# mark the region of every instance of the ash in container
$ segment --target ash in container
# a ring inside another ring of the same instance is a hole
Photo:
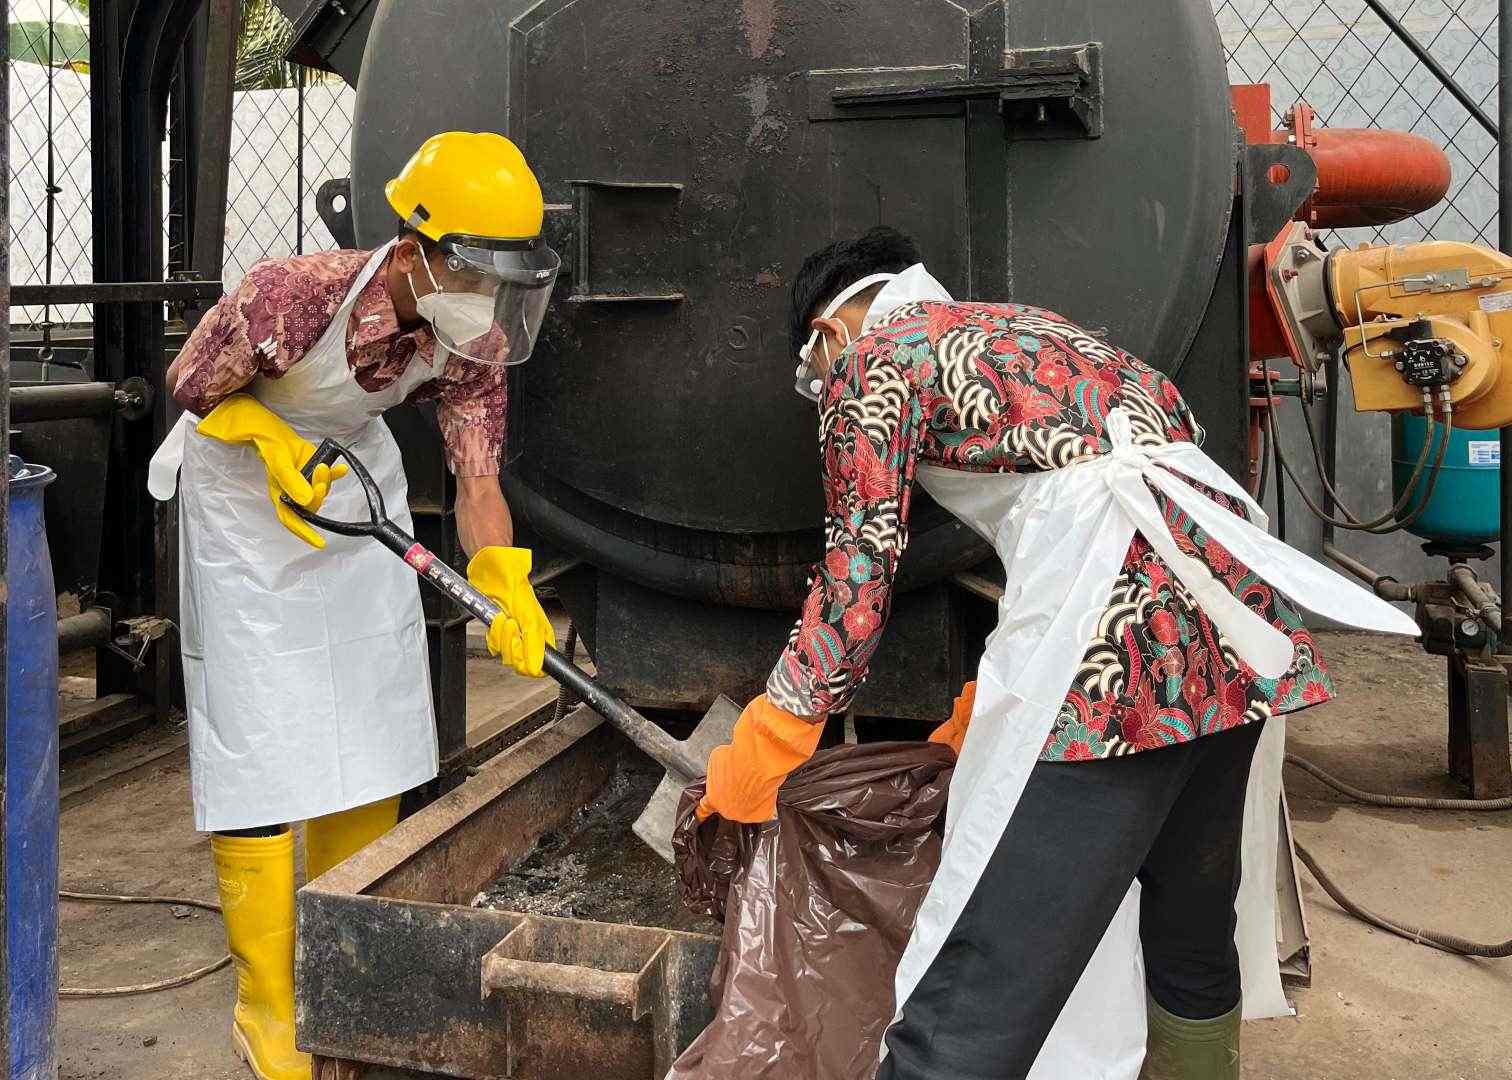
[[[596,797],[562,828],[543,834],[532,851],[475,898],[473,907],[600,922],[627,924],[718,935],[722,930],[715,920],[688,911],[681,903],[678,873],[632,833],[632,826],[661,781],[662,768],[639,753],[624,758]]]

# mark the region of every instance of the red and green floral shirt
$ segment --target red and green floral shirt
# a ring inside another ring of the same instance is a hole
[[[373,252],[337,249],[254,264],[235,290],[222,298],[196,327],[179,354],[173,397],[182,407],[201,418],[259,374],[280,378],[317,344]],[[439,376],[420,385],[409,397],[410,401],[434,400],[449,467],[458,477],[497,475],[505,438],[506,394],[505,368],[450,355]],[[427,324],[411,330],[401,327],[387,289],[386,275],[381,268],[357,296],[346,330],[348,362],[360,387],[374,393],[394,383],[414,360],[432,365],[437,343]]]
[[[906,545],[912,484],[920,462],[966,471],[1003,472],[1052,470],[1110,452],[1104,418],[1122,405],[1139,428],[1170,441],[1201,441],[1203,433],[1177,389],[1164,375],[1052,312],[1017,304],[921,303],[900,307],[843,353],[826,382],[819,410],[827,518],[827,548],[796,626],[768,682],[768,699],[791,713],[816,716],[844,710],[863,679],[887,621],[895,575]],[[1295,607],[1209,537],[1153,487],[1178,546],[1201,559],[1241,599],[1293,639],[1296,657],[1281,680],[1263,680],[1245,665],[1143,537],[1135,534],[1102,618],[1044,746],[1043,761],[1093,760],[1179,743],[1330,699],[1335,688]],[[1208,491],[1216,502],[1240,512],[1226,496]]]

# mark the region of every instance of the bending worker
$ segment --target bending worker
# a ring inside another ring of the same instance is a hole
[[[418,580],[407,566],[369,539],[319,536],[282,499],[347,520],[367,517],[367,503],[355,482],[339,483],[346,466],[300,475],[322,437],[336,437],[368,465],[401,529],[412,530],[399,448],[381,417],[399,403],[434,399],[449,466],[457,481],[456,516],[472,582],[507,611],[488,632],[488,647],[523,674],[538,676],[552,630],[528,583],[531,553],[513,547],[513,525],[497,479],[505,434],[505,368],[530,356],[560,260],[540,239],[544,199],[519,149],[496,133],[447,132],[427,141],[385,189],[397,219],[397,238],[374,251],[332,251],[261,263],[200,322],[168,372],[168,387],[187,413],[154,458],[151,487],[160,500],[179,492],[181,633],[196,828],[213,832],[211,843],[238,985],[232,1033],[239,1052],[262,1080],[307,1080],[311,1060],[295,1049],[293,1019],[294,871],[291,821],[306,821],[305,874],[313,879],[396,824],[399,794],[437,776],[438,755]]]
[[[915,482],[994,545],[1007,575],[998,624],[956,718],[933,736],[958,747],[942,859],[896,976],[899,1017],[887,1035],[879,1080],[1025,1078],[1093,955],[1114,952],[1109,982],[1136,968],[1141,943],[1150,998],[1145,1076],[1162,1080],[1237,1079],[1241,984],[1234,935],[1241,829],[1250,763],[1267,717],[1331,698],[1334,687],[1289,595],[1341,623],[1415,635],[1417,627],[1406,615],[1268,536],[1260,508],[1198,447],[1203,433],[1174,385],[1148,365],[1051,312],[1013,303],[956,303],[927,273],[911,240],[884,228],[809,256],[793,284],[792,341],[800,359],[798,391],[818,400],[828,544],[800,618],[762,694],[745,709],[730,745],[714,751],[701,813],[749,823],[771,819],[779,786],[815,749],[827,714],[847,709],[886,625]],[[1118,1030],[1141,1024],[1143,987],[1127,1008],[1067,1018],[1071,1039],[1116,1046]],[[1145,1031],[1135,1030],[1132,1054],[1090,1070],[1040,1066],[1035,1076],[1134,1076],[1145,1053]],[[1137,938],[1120,944],[1107,929],[1137,880],[1142,887]]]

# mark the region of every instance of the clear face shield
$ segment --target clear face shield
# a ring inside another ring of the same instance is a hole
[[[817,362],[817,353],[823,334],[821,330],[816,328],[798,352],[799,363],[795,371],[795,391],[801,396],[817,404],[820,399],[826,372]],[[852,284],[838,294],[818,317],[824,319],[833,318],[837,312],[858,294],[877,284],[893,280],[898,275],[890,273],[869,275]]]
[[[539,240],[517,241],[450,235],[440,242],[446,260],[438,271],[424,260],[434,291],[416,299],[418,313],[431,324],[439,343],[448,351],[480,364],[511,365],[525,361],[532,354],[562,261],[556,252]]]

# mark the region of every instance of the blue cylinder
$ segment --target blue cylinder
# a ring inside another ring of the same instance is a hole
[[[1498,540],[1500,532],[1500,449],[1499,432],[1453,429],[1433,494],[1421,516],[1407,530],[1425,540],[1460,546],[1484,544]],[[1393,418],[1393,489],[1396,500],[1402,497],[1427,437],[1427,423],[1421,415],[1399,415]],[[1436,441],[1415,491],[1424,492],[1437,453]],[[1416,498],[1403,513],[1418,505]]]
[[[57,605],[43,513],[44,488],[56,477],[51,470],[11,456],[7,529],[7,704],[5,738],[5,906],[8,959],[8,1009],[12,1080],[56,1080],[58,1073],[55,1037],[58,971],[57,934],[59,873],[58,696]]]

